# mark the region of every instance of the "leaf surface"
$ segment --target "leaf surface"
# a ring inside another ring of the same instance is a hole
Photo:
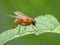
[[[25,35],[32,34],[39,35],[43,33],[48,32],[60,33],[60,28],[58,20],[53,16],[49,14],[47,15],[42,16],[44,15],[42,15],[35,18],[36,22],[36,25],[34,27],[33,25],[27,26],[23,26],[19,25],[15,28],[14,29],[10,29],[6,31],[1,34],[0,35],[0,43],[1,45],[7,42],[8,41],[9,41],[15,38],[24,36]]]

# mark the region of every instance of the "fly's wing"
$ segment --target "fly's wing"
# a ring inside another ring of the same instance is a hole
[[[14,18],[18,18],[18,16],[10,15],[9,16]]]
[[[14,13],[18,18],[22,18],[27,17],[26,15],[19,11],[15,11]]]
[[[16,11],[14,12],[15,16],[13,15],[8,15],[14,18],[22,18],[29,17],[27,16],[21,12],[20,11]]]

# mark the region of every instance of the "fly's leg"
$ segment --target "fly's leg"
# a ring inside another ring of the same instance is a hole
[[[31,25],[33,26],[32,27],[36,33],[38,31],[36,26]]]
[[[24,29],[23,29],[21,34],[22,34],[26,33],[24,32],[26,28],[26,27],[25,25]]]
[[[24,26],[26,27],[22,30],[24,31],[25,30],[27,26]]]
[[[20,32],[21,26],[19,24],[19,26],[18,29],[19,27],[17,34],[21,33]]]
[[[19,26],[19,28],[17,34],[20,34],[20,33],[22,34],[23,34],[25,29],[26,29],[26,25],[22,31],[22,33],[21,32],[21,30],[20,32],[21,26]]]
[[[19,24],[19,28],[18,33],[20,33],[21,26]]]

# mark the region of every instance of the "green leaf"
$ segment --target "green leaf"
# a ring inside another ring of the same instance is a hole
[[[14,29],[10,29],[6,31],[1,34],[0,35],[0,45],[1,45],[8,41],[9,40],[10,40],[15,36],[18,31],[18,26]]]
[[[39,31],[34,34],[38,35],[41,34],[45,32],[49,32],[55,29],[59,24],[58,20],[52,15],[49,14],[44,16],[42,15],[35,18],[36,22],[36,27],[37,27]]]
[[[55,17],[49,14],[48,15],[44,15],[44,16],[43,15],[39,16],[34,19],[36,20],[36,25],[34,26],[33,25],[29,25],[29,26],[21,26],[21,25],[19,25],[15,28],[14,29],[10,29],[6,31],[1,34],[0,34],[0,43],[1,45],[7,42],[8,41],[12,40],[13,39],[18,37],[21,37],[25,35],[28,35],[28,34],[35,34],[35,35],[39,35],[46,32],[58,32],[58,31],[55,31],[55,29],[56,27],[59,26],[59,23]],[[60,33],[60,32],[59,33]]]
[[[55,30],[51,31],[51,32],[60,34],[60,25],[56,27]]]
[[[7,42],[8,41],[18,37],[20,37],[28,34],[33,34],[34,32],[33,32],[35,30],[31,29],[31,26],[26,27],[26,30],[24,30],[25,26],[22,26],[20,27],[20,25],[18,25],[15,29],[10,29],[6,31],[1,34],[0,34],[0,45],[1,45]],[[20,29],[20,32],[19,32],[19,29]],[[21,29],[20,28],[21,28]],[[29,29],[29,30],[28,30]],[[30,29],[31,29],[31,30]]]

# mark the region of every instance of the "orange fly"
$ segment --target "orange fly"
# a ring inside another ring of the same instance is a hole
[[[36,21],[33,19],[27,16],[21,12],[17,11],[13,13],[17,16],[9,15],[14,18],[15,18],[15,21],[13,21],[17,24],[24,25],[22,26],[32,25],[30,24],[35,25]]]
[[[33,27],[32,25],[33,29],[35,28],[33,26],[35,26],[36,21],[33,19],[27,16],[21,12],[20,11],[17,11],[13,13],[17,16],[9,15],[14,18],[15,18],[14,22],[19,25],[26,26],[31,25],[32,23]],[[20,31],[20,26],[19,28],[19,33]],[[24,30],[27,28],[25,26]]]

